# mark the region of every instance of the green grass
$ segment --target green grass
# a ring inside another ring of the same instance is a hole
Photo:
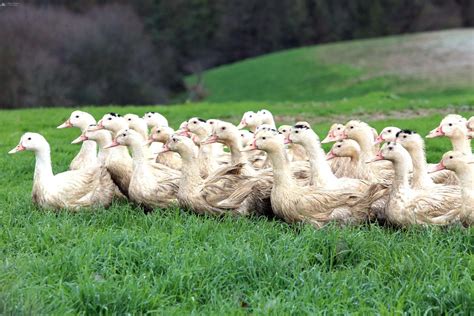
[[[33,206],[30,197],[34,165],[33,153],[6,154],[26,131],[41,132],[51,143],[54,172],[65,171],[79,148],[69,143],[79,135],[78,129],[58,130],[54,128],[69,116],[71,108],[0,111],[0,166],[0,314],[137,314],[141,313],[174,314],[351,314],[468,314],[474,310],[474,229],[426,227],[415,227],[403,230],[388,229],[375,225],[341,228],[330,225],[319,231],[304,225],[290,225],[266,218],[204,217],[173,208],[146,215],[139,209],[124,202],[117,202],[109,209],[84,210],[78,213],[46,212]],[[337,51],[342,57],[345,45],[360,53],[365,45],[383,46],[386,42],[377,43],[369,41],[322,47],[319,56],[329,61],[316,71],[299,57],[318,48],[308,48],[281,53],[210,71],[206,76],[207,85],[218,87],[208,102],[168,107],[83,107],[97,118],[107,111],[142,114],[149,110],[160,111],[168,117],[173,126],[190,117],[221,118],[237,123],[244,111],[265,108],[273,111],[279,124],[290,123],[303,119],[309,121],[320,136],[324,138],[331,123],[344,122],[352,118],[362,118],[378,129],[391,125],[413,129],[424,135],[436,126],[447,110],[469,116],[473,114],[474,92],[460,84],[443,89],[433,88],[428,80],[374,77],[351,85],[352,79],[366,77],[371,69],[354,69],[351,65],[333,65],[328,56]],[[427,140],[428,160],[436,163],[451,146],[446,138]],[[422,90],[406,88],[420,83]]]
[[[77,129],[61,130],[54,129],[69,113],[70,109],[45,109],[40,110],[3,111],[4,123],[1,127],[0,161],[2,166],[0,196],[0,248],[2,252],[0,271],[0,313],[87,313],[135,313],[153,311],[165,314],[200,313],[213,314],[230,313],[234,314],[379,312],[391,314],[401,312],[464,313],[473,308],[474,291],[472,277],[474,272],[473,231],[454,227],[445,229],[433,227],[392,230],[373,225],[350,228],[328,227],[318,232],[309,226],[299,225],[292,226],[263,218],[211,218],[196,215],[176,209],[160,210],[148,215],[125,203],[118,203],[107,210],[84,211],[77,214],[44,212],[31,205],[30,194],[34,160],[32,153],[21,153],[11,157],[5,153],[17,143],[25,130],[41,131],[51,142],[54,168],[57,172],[65,170],[79,147],[67,144],[78,135]],[[436,114],[431,116],[404,120],[387,120],[370,122],[377,128],[395,124],[405,128],[414,128],[424,135],[437,124],[442,115]],[[445,138],[427,141],[430,161],[437,161],[450,144]],[[174,124],[194,114],[195,106],[165,108]],[[314,125],[321,137],[326,134],[330,121]],[[285,110],[276,106],[277,113],[286,119],[297,107]],[[256,104],[236,104],[230,107],[233,111]],[[141,113],[145,109],[132,107],[120,111]],[[92,113],[102,113],[106,109],[88,108]],[[316,108],[313,119],[322,118]],[[232,120],[238,121],[237,114],[229,114]]]

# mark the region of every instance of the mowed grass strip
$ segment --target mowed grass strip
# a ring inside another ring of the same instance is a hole
[[[330,226],[318,231],[307,225],[288,225],[279,221],[262,218],[211,217],[199,216],[174,208],[146,215],[139,209],[125,202],[118,202],[108,209],[85,210],[78,213],[56,213],[39,210],[32,206],[30,196],[34,165],[33,153],[22,153],[12,156],[5,153],[15,145],[24,131],[42,132],[51,143],[54,168],[56,172],[64,171],[80,147],[68,144],[80,133],[77,129],[59,130],[55,129],[70,113],[70,109],[2,111],[4,119],[0,129],[1,171],[0,206],[0,248],[2,252],[0,271],[0,313],[64,314],[69,313],[143,313],[152,311],[169,314],[196,313],[216,314],[227,313],[237,314],[378,312],[391,314],[400,312],[467,313],[474,308],[472,280],[474,269],[472,229],[430,227],[395,230],[373,225],[341,228]],[[224,117],[238,122],[241,109],[255,107],[259,104],[241,103],[234,106],[223,105],[214,115],[206,106],[182,106],[165,108],[174,125],[202,110],[199,116],[214,117],[227,113]],[[414,129],[424,135],[439,123],[441,113],[425,117],[398,120],[394,119],[369,122],[378,129],[388,125]],[[428,156],[433,163],[450,147],[449,140],[443,139],[427,140]],[[150,108],[123,108],[86,108],[98,118],[106,111],[142,113]],[[299,107],[295,104],[292,108],[279,105],[269,108],[288,123]],[[314,124],[315,130],[323,137],[332,121]],[[308,119],[318,121],[321,117],[316,107]]]

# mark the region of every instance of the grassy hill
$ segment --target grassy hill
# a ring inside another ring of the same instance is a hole
[[[314,46],[279,52],[223,66],[204,73],[204,85],[209,94],[207,101],[213,102],[238,101],[280,102],[285,101],[325,101],[356,97],[379,92],[400,94],[406,96],[426,96],[434,91],[461,94],[469,93],[474,83],[474,29],[464,29],[397,36]],[[190,77],[188,82],[193,84],[194,78]]]
[[[6,154],[26,131],[41,132],[51,143],[54,172],[64,171],[79,148],[69,143],[80,134],[77,129],[59,130],[54,128],[68,117],[72,108],[0,111],[0,166],[0,314],[123,314],[127,313],[188,314],[266,314],[367,313],[396,314],[400,313],[467,314],[473,310],[474,240],[473,229],[426,227],[417,227],[401,230],[383,228],[375,224],[343,228],[330,226],[318,231],[307,225],[291,225],[265,218],[205,217],[174,208],[156,211],[148,216],[129,203],[117,202],[109,209],[85,210],[76,214],[47,212],[33,207],[30,196],[34,165],[33,153]],[[320,136],[324,137],[331,122],[343,122],[354,117],[364,119],[378,129],[391,125],[413,129],[423,135],[436,126],[445,113],[454,112],[469,116],[474,114],[474,91],[467,89],[462,70],[453,67],[442,76],[453,78],[441,90],[427,77],[407,79],[401,74],[392,74],[381,61],[369,56],[376,46],[385,53],[397,37],[328,45],[279,53],[209,71],[205,81],[215,92],[206,103],[171,106],[123,107],[83,107],[97,118],[107,111],[142,114],[150,110],[160,111],[168,117],[173,126],[192,116],[223,118],[237,123],[244,111],[265,107],[273,111],[279,123],[292,123],[303,118],[311,123]],[[448,139],[427,140],[428,159],[435,163],[450,147]],[[388,78],[356,62],[338,65],[338,59],[359,60],[363,54],[375,61],[371,66],[391,74]],[[418,35],[449,37],[459,33],[462,38],[465,30]],[[358,77],[361,85],[351,83]],[[311,59],[315,51],[319,60]]]

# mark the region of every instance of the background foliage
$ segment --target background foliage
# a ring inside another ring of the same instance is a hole
[[[333,41],[455,27],[465,27],[474,25],[474,3],[468,0],[278,0],[144,0],[131,2],[122,0],[80,0],[76,1],[56,0],[28,0],[15,7],[1,7],[0,12],[0,35],[5,44],[0,47],[0,106],[8,108],[81,104],[144,104],[170,102],[187,89],[193,93],[189,99],[203,99],[207,94],[201,86],[185,84],[183,77],[190,73],[200,74],[204,69],[287,48]]]

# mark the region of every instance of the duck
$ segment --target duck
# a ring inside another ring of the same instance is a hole
[[[413,165],[413,176],[411,180],[411,184],[414,189],[428,189],[441,183],[445,185],[457,185],[459,184],[456,176],[454,172],[447,170],[436,173],[428,174],[427,170],[429,166],[426,161],[425,148],[425,144],[423,139],[419,134],[414,131],[405,129],[397,132],[396,137],[392,141],[399,143],[408,151],[411,157]]]
[[[329,160],[331,168],[334,173],[337,177],[351,176],[349,166],[349,159],[344,156],[334,156]],[[321,142],[323,144],[335,142],[343,138],[345,126],[340,123],[333,123],[330,128],[327,135]]]
[[[111,178],[122,195],[116,193],[117,196],[122,197],[121,195],[127,198],[129,197],[128,190],[133,170],[133,162],[126,147],[120,146],[121,147],[105,148],[105,147],[112,143],[113,139],[111,131],[104,129],[95,129],[96,125],[91,125],[89,129],[85,130],[80,136],[70,143],[75,144],[85,141],[92,141],[98,144],[99,150],[98,159],[100,164],[106,168],[110,174]]]
[[[195,135],[196,137],[195,143],[199,144],[199,154],[198,152],[199,169],[202,177],[206,178],[215,171],[225,162],[227,162],[230,157],[223,154],[222,144],[214,143],[206,145],[201,145],[201,142],[205,140],[212,132],[212,128],[205,119],[194,117],[189,119],[184,127],[184,131]]]
[[[119,114],[114,112],[110,112],[110,113],[105,114],[95,127],[91,127],[89,128],[97,130],[102,129],[106,129],[112,132],[112,133],[115,138],[120,131],[124,129],[129,128],[128,122],[124,117]]]
[[[290,160],[291,161],[306,161],[308,160],[308,156],[304,147],[297,143],[293,142],[288,145],[288,148],[287,153]],[[290,134],[292,126],[288,125],[283,125],[278,128],[278,132],[282,134],[284,138],[288,138],[289,134]],[[301,126],[305,125],[303,123],[303,122],[299,122],[295,125]]]
[[[244,113],[242,118],[238,126],[236,127],[239,129],[247,128],[252,132],[256,133],[255,132],[258,126],[262,125],[262,120],[261,116],[256,113],[252,111],[248,111]]]
[[[468,129],[468,138],[470,139],[474,139],[474,116],[471,116],[467,122],[466,124]]]
[[[375,157],[374,146],[375,137],[374,130],[367,123],[357,120],[350,120],[346,125],[341,139],[345,139],[348,138],[357,141],[361,149],[361,161],[367,161],[372,159]],[[384,164],[368,165],[362,171],[367,173],[369,168],[371,171],[379,181],[384,183],[391,180],[393,172],[390,162],[386,161]],[[346,167],[343,171],[336,175],[339,177],[354,177],[355,171]]]
[[[290,131],[285,138],[285,143],[293,143],[301,145],[308,154],[311,172],[309,184],[321,188],[333,190],[344,188],[352,188],[358,190],[366,190],[370,184],[359,179],[347,178],[337,178],[332,171],[330,166],[326,159],[326,155],[320,144],[319,138],[315,132],[311,128],[306,125],[300,125],[298,124],[290,128]]]
[[[133,170],[128,189],[128,196],[131,201],[144,208],[145,210],[150,211],[156,208],[167,208],[177,203],[176,197],[178,189],[178,183],[180,174],[172,172],[173,170],[163,165],[159,168],[149,162],[145,153],[143,143],[142,137],[139,133],[132,129],[127,128],[120,131],[114,139],[112,143],[104,147],[111,148],[119,146],[126,146],[130,148],[133,158]]]
[[[142,137],[145,141],[148,137],[148,124],[145,119],[142,118],[135,114],[129,114],[131,113],[124,115],[124,119],[128,122],[129,129],[130,128],[138,132]]]
[[[382,144],[380,143],[391,141],[389,142],[395,141],[397,133],[402,130],[400,128],[392,126],[388,126],[390,127],[385,127],[376,138],[375,140],[375,144]]]
[[[409,152],[400,144],[395,142],[386,142],[382,147],[375,157],[367,162],[368,163],[384,160],[388,160],[392,162],[395,174],[385,209],[385,218],[392,225],[401,227],[415,225],[446,225],[459,221],[459,212],[461,205],[461,198],[459,190],[451,186],[437,186],[427,189],[413,189],[409,183],[409,174],[412,162]]]
[[[59,210],[64,209],[73,210],[77,210],[81,208],[102,206],[107,208],[111,203],[114,196],[114,184],[109,174],[105,168],[95,165],[88,168],[84,168],[53,174],[51,162],[50,145],[42,135],[37,133],[27,132],[21,138],[19,143],[16,147],[9,151],[9,154],[13,154],[23,151],[34,151],[36,158],[35,170],[33,182],[32,197],[33,203],[41,208]]]
[[[182,166],[182,161],[178,154],[173,152],[169,152],[161,153],[162,145],[156,147],[153,152],[153,154],[156,154],[156,162],[167,166],[176,170],[180,170]],[[152,128],[152,129],[147,142],[149,144],[153,144],[158,143],[165,144],[175,132],[171,127],[167,126],[156,126]],[[150,145],[150,151],[152,148]]]
[[[449,138],[452,144],[453,151],[459,151],[469,156],[472,156],[471,142],[468,138],[469,131],[468,130],[465,118],[463,122],[463,120],[454,116],[447,118],[445,118],[442,122],[437,128],[431,131],[425,138],[432,138],[445,136]]]
[[[262,134],[257,137],[252,144],[250,149],[264,150],[271,159],[273,167],[273,186],[271,190],[271,205],[274,213],[288,223],[303,222],[308,222],[317,228],[321,228],[328,223],[334,221],[344,224],[353,224],[367,221],[370,217],[370,205],[372,201],[370,197],[371,192],[360,193],[345,189],[335,190],[328,190],[318,189],[313,186],[301,186],[296,182],[290,167],[289,162],[281,135]]]
[[[68,170],[76,170],[80,169],[84,167],[89,167],[93,165],[97,164],[97,147],[95,143],[90,141],[84,141],[79,152],[71,162]],[[83,132],[87,129],[90,124],[96,124],[96,121],[92,115],[86,112],[80,111],[73,111],[68,119],[62,124],[57,127],[59,129],[75,127],[79,128]]]
[[[461,184],[462,192],[462,208],[460,214],[460,219],[463,225],[470,226],[474,224],[474,159],[460,152],[454,151],[450,151],[444,154],[440,162],[429,170],[429,172],[438,172],[446,169],[454,172],[458,177]]]
[[[239,164],[224,169],[220,169],[205,179],[200,176],[198,161],[198,149],[191,139],[175,134],[165,146],[164,151],[170,150],[179,153],[183,161],[182,176],[180,180],[177,196],[179,204],[183,208],[191,210],[199,214],[204,214],[219,215],[226,214],[243,215],[258,214],[258,215],[271,213],[271,208],[269,202],[269,194],[259,189],[259,179],[252,178],[241,174],[239,170]]]
[[[161,126],[169,126],[168,121],[163,115],[157,112],[151,111],[149,112],[145,112],[143,118],[147,124],[148,128],[151,129],[154,127]]]
[[[257,111],[257,115],[260,117],[261,121],[261,124],[265,124],[269,125],[273,128],[276,129],[276,126],[273,114],[268,110],[264,109]]]

